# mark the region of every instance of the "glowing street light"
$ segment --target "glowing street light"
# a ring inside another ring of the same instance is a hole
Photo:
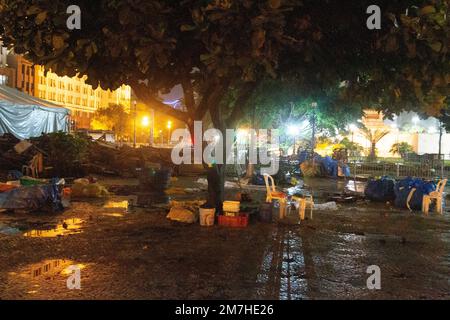
[[[299,127],[299,126],[291,124],[292,125],[288,125],[287,130],[288,135],[293,136],[298,136],[300,132]]]
[[[170,144],[171,140],[171,136],[170,138],[171,132],[172,122],[169,120],[167,123],[168,134],[168,138],[167,143]]]
[[[149,126],[150,122],[149,117],[147,116],[145,116],[143,117],[141,122],[142,126],[146,127]]]

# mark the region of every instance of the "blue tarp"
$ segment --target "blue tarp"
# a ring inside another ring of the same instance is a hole
[[[412,210],[422,210],[423,196],[428,194],[431,192],[436,190],[436,186],[435,182],[425,181],[422,179],[408,177],[396,183],[394,190],[396,198],[395,201],[395,206],[399,208],[408,208]]]
[[[338,177],[338,172],[339,162],[333,159],[329,156],[323,157],[316,153],[314,155],[314,161],[321,165],[322,173],[324,175],[332,177]],[[303,151],[298,154],[300,164],[308,160],[309,156],[308,151]],[[348,177],[351,175],[349,166],[341,163],[341,169],[344,176]]]
[[[63,209],[58,185],[56,183],[57,179],[54,179],[51,184],[45,185],[25,186],[11,190],[6,192],[0,193],[0,209],[4,209],[11,210],[18,209],[30,211],[42,210],[45,209],[54,212],[62,211]]]
[[[395,200],[395,191],[394,193],[395,180],[388,177],[383,177],[380,179],[375,179],[369,180],[365,188],[364,193],[367,198],[372,201],[379,202],[386,202]]]

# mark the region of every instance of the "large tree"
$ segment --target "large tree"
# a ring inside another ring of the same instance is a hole
[[[266,77],[295,79],[305,96],[319,99],[322,92],[329,90],[339,90],[338,100],[332,102],[333,108],[370,105],[389,114],[402,110],[422,110],[430,114],[437,114],[447,101],[449,80],[448,49],[448,0],[384,0],[340,1],[318,0],[184,0],[79,0],[46,1],[42,0],[0,0],[0,21],[3,42],[31,60],[61,75],[87,75],[89,84],[113,88],[125,83],[131,85],[138,96],[153,107],[183,121],[192,129],[194,120],[201,120],[208,112],[215,127],[221,130],[233,126],[246,110],[251,94]],[[181,83],[184,95],[185,112],[161,103],[158,93],[167,91]],[[382,29],[370,31],[366,26],[367,6],[378,3],[382,10]],[[81,7],[82,21],[81,30],[68,30],[66,26],[66,8],[74,3]],[[223,191],[223,168],[219,165],[221,190]],[[233,90],[233,100],[228,98]]]

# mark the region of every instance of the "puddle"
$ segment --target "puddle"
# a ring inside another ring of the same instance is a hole
[[[102,210],[104,216],[117,217],[123,217],[125,213],[131,212],[129,211],[129,207],[136,203],[137,203],[137,197],[118,197],[120,198],[115,197],[115,198],[109,200],[103,205]]]
[[[128,200],[124,200],[120,201],[107,201],[107,202],[104,206],[104,208],[108,208],[106,209],[113,208],[118,208],[127,209],[128,207]]]
[[[71,219],[66,219],[61,223],[56,225],[56,227],[51,229],[36,229],[28,231],[23,234],[26,237],[51,238],[54,237],[71,235],[81,233],[82,231],[82,225],[85,221],[81,219],[77,218],[73,218]]]
[[[307,299],[308,283],[305,277],[305,260],[302,249],[302,241],[298,234],[287,229],[281,228],[273,233],[273,239],[274,243],[266,250],[257,279],[258,286],[257,293],[258,298],[270,299],[293,300]]]
[[[8,273],[8,287],[12,287],[31,295],[41,292],[47,292],[58,288],[63,290],[66,286],[66,281],[69,276],[73,274],[70,268],[71,267],[75,266],[82,270],[86,268],[86,264],[75,263],[74,261],[67,259],[48,259],[20,268],[16,271]]]

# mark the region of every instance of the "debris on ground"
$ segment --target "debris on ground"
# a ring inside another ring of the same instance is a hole
[[[194,223],[198,220],[198,216],[197,212],[191,210],[183,207],[172,207],[169,212],[167,216],[168,219],[175,221],[186,223]]]
[[[100,198],[109,196],[108,190],[103,186],[97,182],[91,182],[89,179],[84,178],[78,179],[74,181],[74,183],[71,188],[71,197],[76,198]]]
[[[318,204],[314,204],[314,205],[313,209],[316,210],[330,211],[334,211],[338,210],[338,206],[337,206],[336,202],[325,202],[327,203]]]
[[[39,210],[42,211],[48,211],[54,213],[63,211],[64,207],[61,200],[62,198],[62,191],[64,184],[64,180],[53,179],[50,184],[41,185],[21,186],[5,192],[0,193],[0,209],[13,210],[17,210],[31,212]]]
[[[379,202],[384,202],[393,201],[395,198],[395,194],[394,190],[395,180],[388,177],[383,177],[380,179],[375,179],[377,180],[372,179],[368,181],[364,191],[366,198],[372,201]]]

